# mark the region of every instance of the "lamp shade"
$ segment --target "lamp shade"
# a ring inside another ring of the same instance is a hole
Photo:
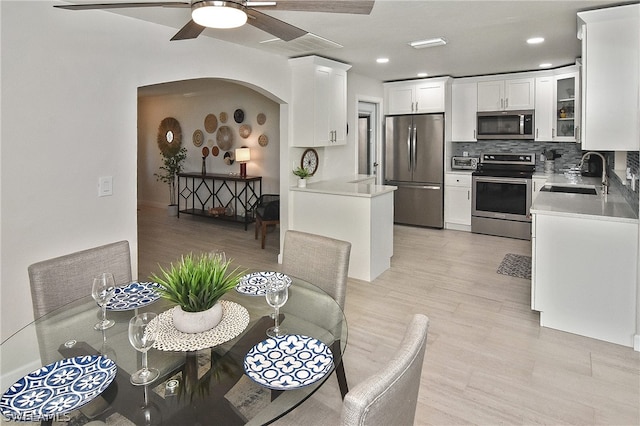
[[[250,160],[250,149],[248,148],[239,148],[235,150],[235,160],[239,162],[245,162]]]
[[[194,22],[204,27],[226,29],[239,27],[245,24],[247,20],[247,16],[240,4],[234,2],[220,1],[199,1],[192,4],[192,18]]]

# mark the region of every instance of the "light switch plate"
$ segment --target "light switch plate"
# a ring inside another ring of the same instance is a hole
[[[111,196],[113,193],[113,180],[112,176],[105,176],[103,177],[99,177],[98,194],[99,197],[107,196]]]

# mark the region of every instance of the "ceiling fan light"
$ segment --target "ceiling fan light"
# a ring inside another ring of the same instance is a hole
[[[237,3],[229,1],[203,1],[192,4],[192,17],[193,21],[202,26],[212,28],[226,29],[239,27],[245,24],[247,20],[247,15],[243,10],[241,5]]]

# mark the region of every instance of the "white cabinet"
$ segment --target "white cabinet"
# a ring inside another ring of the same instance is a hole
[[[580,114],[579,91],[579,71],[569,73],[543,76],[535,78],[535,140],[540,141],[569,142],[580,142],[579,119]]]
[[[530,109],[534,109],[534,90],[535,86],[533,78],[495,80],[478,82],[478,96],[477,105],[478,111],[522,110]]]
[[[387,110],[387,114],[435,113],[445,111],[445,103],[446,83],[448,79],[429,79],[420,81],[387,83],[384,85],[385,97],[385,103]]]
[[[593,150],[639,151],[640,139],[638,120],[640,115],[638,99],[639,95],[640,37],[640,4],[627,5],[578,13],[578,34],[582,41],[582,150]]]
[[[476,141],[477,103],[477,82],[453,82],[452,87],[452,141],[459,142],[469,142]]]
[[[292,67],[293,123],[293,131],[292,146],[307,147],[342,145],[346,144],[347,127],[347,71],[351,66],[315,56],[310,56],[289,60]]]
[[[532,193],[531,202],[533,203],[538,195],[540,191],[540,190],[545,184],[548,178],[549,177],[545,176],[534,175],[532,181]]]
[[[472,177],[471,173],[445,173],[445,228],[470,231],[471,221],[471,193]]]

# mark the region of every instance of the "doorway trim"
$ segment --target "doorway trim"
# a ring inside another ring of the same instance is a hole
[[[371,118],[371,123],[373,131],[371,136],[375,147],[375,159],[378,164],[376,176],[376,184],[383,185],[383,159],[382,155],[383,151],[382,139],[383,107],[383,99],[378,97],[374,97],[363,95],[355,95],[355,106],[356,116],[354,122],[357,123],[360,115],[369,115]],[[358,154],[359,142],[357,136],[354,147],[355,170],[358,170]]]

